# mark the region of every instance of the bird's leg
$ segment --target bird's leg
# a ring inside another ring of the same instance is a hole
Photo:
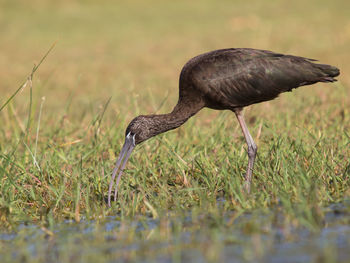
[[[248,193],[250,193],[250,186],[252,178],[252,174],[254,165],[255,158],[257,153],[257,147],[247,127],[243,117],[242,108],[234,110],[234,111],[238,120],[244,135],[246,142],[248,146],[248,165],[245,178],[245,188]]]

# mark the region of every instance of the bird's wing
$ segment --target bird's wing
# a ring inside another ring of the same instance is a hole
[[[224,108],[241,107],[275,98],[281,93],[303,85],[313,84],[319,81],[324,81],[330,75],[322,69],[319,64],[312,63],[313,60],[301,57],[279,54],[268,51],[247,49],[233,49],[229,50],[222,50],[212,54],[208,53],[198,59],[191,65],[188,75],[194,85],[206,98],[209,104],[217,104]]]

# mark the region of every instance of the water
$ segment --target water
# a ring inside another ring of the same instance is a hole
[[[68,220],[54,225],[47,229],[43,226],[22,224],[13,232],[0,234],[0,262],[151,262],[325,262],[350,262],[350,203],[332,204],[324,209],[320,227],[310,228],[297,224],[293,220],[288,218],[279,210],[267,211],[255,211],[251,213],[238,214],[234,212],[226,212],[214,214],[191,212],[182,215],[172,214],[156,219],[146,217],[129,221],[122,221],[117,217],[108,217],[101,220],[82,220],[79,224]]]

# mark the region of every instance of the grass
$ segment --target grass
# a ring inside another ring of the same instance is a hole
[[[52,230],[57,223],[67,219],[80,220],[104,218],[115,214],[123,224],[129,226],[136,220],[142,222],[150,217],[162,221],[170,213],[181,217],[190,211],[197,215],[206,214],[214,218],[205,222],[203,228],[218,230],[207,234],[212,240],[206,258],[215,261],[215,243],[226,230],[219,227],[225,215],[233,211],[238,214],[276,208],[283,211],[285,223],[317,231],[324,226],[325,206],[348,199],[350,195],[350,138],[349,60],[350,28],[347,11],[350,4],[346,1],[295,1],[287,7],[283,1],[261,2],[257,1],[217,2],[212,1],[174,2],[154,1],[150,3],[136,2],[131,3],[103,1],[97,4],[90,0],[83,4],[78,1],[54,3],[36,1],[0,2],[0,27],[6,38],[0,45],[1,106],[5,104],[25,77],[54,41],[58,42],[33,77],[32,86],[27,85],[0,111],[0,224],[4,230],[16,229],[23,222],[35,222]],[[244,111],[249,127],[259,147],[255,168],[251,196],[242,193],[242,183],[247,163],[246,146],[234,114],[205,109],[178,129],[152,139],[137,147],[132,155],[121,183],[118,201],[109,210],[105,202],[110,174],[123,142],[124,131],[129,121],[138,114],[169,112],[177,101],[178,74],[183,64],[190,58],[202,52],[225,47],[252,47],[316,58],[322,62],[338,66],[342,70],[338,83],[326,85],[322,84],[300,88],[273,101],[251,106]],[[162,235],[161,223],[154,231],[153,238],[163,240],[179,233],[184,221]],[[129,236],[129,242],[147,238],[148,231],[146,236]],[[244,230],[244,226],[234,226]]]

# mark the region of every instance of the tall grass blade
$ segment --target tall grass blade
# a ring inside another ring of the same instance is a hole
[[[0,108],[0,112],[5,108],[12,99],[16,96],[19,91],[25,88],[28,84],[29,83],[31,83],[32,79],[34,75],[34,74],[46,58],[48,55],[52,50],[55,47],[56,43],[56,41],[49,49],[44,56],[43,56],[38,64],[34,66],[31,73],[28,77],[26,81],[26,82],[23,83],[10,97]]]

